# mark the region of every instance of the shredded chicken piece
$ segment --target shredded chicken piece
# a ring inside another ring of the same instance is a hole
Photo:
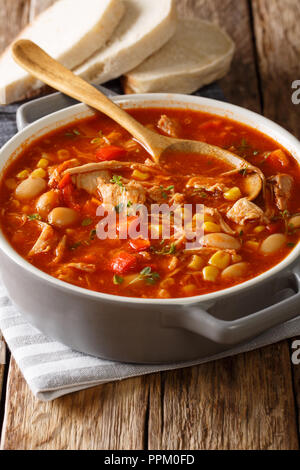
[[[94,194],[96,191],[99,184],[104,183],[109,183],[111,176],[110,172],[104,170],[102,171],[95,171],[83,173],[76,174],[71,177],[73,182],[78,189],[82,189],[86,191],[90,194]]]
[[[246,198],[241,198],[235,203],[227,213],[227,217],[232,220],[236,223],[240,225],[244,225],[246,221],[251,221],[258,220],[262,222],[267,222],[267,219],[262,209],[255,204],[250,201]]]
[[[158,173],[162,173],[162,171],[160,167],[156,168],[155,166],[149,165],[145,163],[132,163],[131,166],[132,169],[136,169],[141,171],[144,172],[152,173],[156,174]]]
[[[114,160],[109,160],[111,161],[106,161],[95,163],[90,163],[79,166],[65,170],[64,174],[70,173],[68,174],[72,175],[97,171],[106,170],[112,170],[110,171],[126,168],[131,168],[132,163],[130,162],[121,162]]]
[[[217,210],[219,209],[207,207],[205,206],[204,210],[204,214],[209,215],[210,215],[216,219],[216,221],[220,226],[223,232],[229,234],[233,235],[236,233],[235,232],[225,221],[223,217],[219,211]]]
[[[69,263],[66,265],[64,265],[68,268],[71,268],[82,271],[91,273],[96,271],[96,265],[92,264],[83,263],[79,262],[80,263]]]
[[[144,163],[145,165],[150,166],[157,169],[159,171],[160,171],[162,167],[161,166],[159,163],[155,162],[149,158],[147,158]]]
[[[67,244],[67,237],[68,236],[64,235],[59,242],[57,246],[55,251],[55,255],[56,255],[53,261],[55,263],[57,263],[61,261],[65,253],[66,248]]]
[[[180,126],[177,120],[171,118],[166,115],[162,115],[159,120],[157,126],[160,129],[167,134],[173,137],[179,137],[180,130]]]
[[[168,265],[169,272],[170,271],[172,271],[177,268],[179,264],[179,260],[176,256],[172,256],[172,257]]]
[[[200,177],[193,177],[188,180],[186,187],[189,188],[202,189],[208,192],[217,192],[215,191],[223,192],[227,191],[229,188],[224,183],[220,182],[215,182],[215,178],[209,177],[202,178]]]
[[[66,161],[57,166],[49,167],[48,170],[50,176],[48,184],[51,187],[56,186],[59,182],[61,178],[61,175],[65,173],[66,170],[72,167],[77,167],[75,166],[79,163],[78,159],[74,158]]]
[[[153,201],[159,204],[168,203],[169,196],[169,193],[165,192],[163,188],[159,185],[155,184],[156,185],[152,185],[148,190],[147,188],[147,196]],[[172,193],[170,194],[171,196],[172,194]]]
[[[42,231],[39,237],[34,245],[30,251],[29,250],[28,256],[31,256],[36,255],[42,253],[46,253],[50,251],[52,249],[56,242],[57,238],[55,233],[52,227],[49,225],[45,223],[39,223],[43,225]]]
[[[273,191],[277,208],[282,211],[287,209],[287,203],[291,196],[291,193],[294,180],[290,175],[286,174],[278,174],[267,179],[268,183],[271,183],[271,188]]]
[[[183,194],[179,193],[175,193],[171,198],[169,202],[173,204],[178,205],[184,204],[185,198]]]
[[[133,204],[143,204],[146,199],[146,194],[145,190],[142,185],[134,181],[132,181],[127,184],[123,186],[118,186],[120,185],[110,183],[108,184],[103,184],[101,182],[98,186],[98,190],[101,196],[104,205],[110,205],[117,206],[121,204],[127,205],[129,201]]]

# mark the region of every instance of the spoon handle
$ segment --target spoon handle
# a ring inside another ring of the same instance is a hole
[[[69,96],[94,108],[110,117],[124,128],[143,145],[148,152],[154,157],[156,153],[161,151],[159,147],[163,147],[163,137],[147,128],[142,125],[131,116],[91,85],[80,77],[76,75],[47,54],[44,50],[30,40],[22,39],[15,42],[12,47],[12,53],[14,60],[31,74],[43,82]]]

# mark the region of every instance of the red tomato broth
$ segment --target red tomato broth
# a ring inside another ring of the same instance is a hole
[[[277,224],[277,230],[284,232],[286,224],[276,221],[270,222],[263,231],[253,235],[254,228],[263,224],[249,221],[238,238],[244,242],[239,252],[243,262],[249,262],[247,272],[237,279],[222,279],[220,274],[215,281],[205,281],[201,268],[193,272],[187,267],[191,258],[179,250],[173,253],[167,240],[164,245],[151,240],[151,247],[145,242],[145,251],[136,249],[133,242],[117,239],[99,240],[94,232],[99,219],[96,215],[96,210],[101,201],[99,194],[90,195],[85,191],[72,186],[72,196],[80,217],[78,223],[65,229],[54,227],[57,244],[65,234],[68,248],[64,250],[63,259],[58,263],[54,262],[55,248],[31,256],[27,256],[41,233],[39,222],[47,223],[47,219],[31,217],[37,214],[36,204],[39,197],[24,201],[16,199],[14,190],[7,187],[6,182],[11,179],[19,184],[18,174],[25,170],[32,172],[42,158],[49,161],[45,177],[48,182],[49,169],[66,161],[76,158],[79,165],[98,161],[97,152],[108,145],[126,149],[126,154],[120,153],[120,161],[144,163],[149,156],[141,146],[132,140],[129,134],[104,115],[98,115],[79,121],[43,136],[28,146],[16,160],[9,165],[2,179],[0,190],[1,212],[0,221],[2,229],[8,240],[19,254],[35,266],[49,274],[76,285],[96,291],[118,295],[147,298],[182,297],[207,293],[233,286],[264,272],[284,259],[299,240],[298,230],[293,230],[286,235],[287,243],[275,253],[263,257],[259,250],[248,249],[247,242],[254,240],[259,244],[272,232],[266,228],[270,223]],[[156,109],[135,109],[129,111],[138,121],[163,133],[157,126],[161,115],[165,114],[179,122],[177,137],[204,141],[233,151],[261,169],[267,177],[279,172],[265,154],[282,148],[275,141],[253,129],[225,118],[190,110]],[[199,203],[225,211],[235,203],[225,200],[221,192],[210,193],[206,192],[205,197],[186,190],[182,174],[216,178],[231,168],[211,157],[175,154],[165,158],[164,167],[168,176],[150,176],[149,181],[158,181],[165,190],[172,185],[175,193],[185,193],[184,203]],[[289,164],[282,170],[293,177],[294,183],[287,210],[292,214],[300,212],[300,196],[296,189],[300,179],[299,164],[283,149]],[[136,259],[124,273],[113,270],[113,260],[124,252]],[[70,179],[63,176],[54,188],[59,192],[60,206],[70,206],[64,197],[63,189]],[[83,263],[96,266],[92,273],[67,267],[69,263]],[[243,174],[238,173],[231,176],[231,187],[242,187]],[[132,169],[113,170],[112,174],[132,180]],[[160,286],[178,266],[182,268],[171,276],[172,281],[165,287]],[[237,227],[231,220],[225,220],[232,229]],[[183,289],[187,286],[194,285],[194,290],[188,292]],[[261,195],[255,202],[262,207],[263,202]],[[172,262],[177,265],[172,271],[169,267]],[[207,266],[210,256],[203,256]],[[139,274],[151,267],[150,273]],[[277,218],[283,216],[276,210]]]

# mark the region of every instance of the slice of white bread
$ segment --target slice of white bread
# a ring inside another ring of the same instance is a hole
[[[174,0],[124,0],[125,8],[125,13],[120,23],[106,46],[81,65],[75,72],[84,78],[95,83],[100,84],[117,77],[125,73],[138,65],[142,62],[150,55],[163,46],[171,37],[174,33],[176,28],[176,10]]]
[[[19,34],[18,38],[27,38],[35,42],[53,57],[69,68],[74,68],[89,57],[109,39],[124,13],[124,5],[122,0],[60,0],[39,15],[36,19]],[[13,61],[9,47],[0,58],[0,104],[7,104],[33,95],[43,84],[31,76]]]
[[[221,30],[218,26],[199,19],[180,19],[178,24],[176,32],[169,42],[140,65],[125,75],[124,86],[127,93],[167,92],[174,93],[192,93],[201,87],[221,78],[228,71],[234,52],[234,44],[228,35]]]

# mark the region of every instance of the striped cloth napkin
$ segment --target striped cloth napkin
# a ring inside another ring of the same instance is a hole
[[[217,355],[194,361],[170,364],[152,365],[143,365],[122,363],[104,360],[74,351],[65,345],[47,337],[37,329],[28,323],[25,319],[11,303],[2,284],[0,282],[0,328],[7,343],[30,388],[36,397],[43,401],[50,401],[66,394],[108,382],[156,372],[181,368],[196,365],[259,348],[300,334],[300,317],[294,319],[272,329],[247,343]]]

